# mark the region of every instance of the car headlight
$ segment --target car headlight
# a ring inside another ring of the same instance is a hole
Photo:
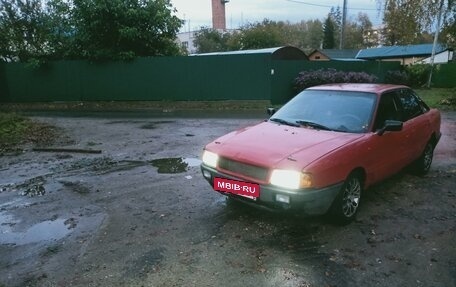
[[[312,180],[310,175],[308,174],[293,170],[284,170],[276,169],[271,172],[270,183],[280,187],[292,189],[307,188],[312,186]]]
[[[217,164],[219,157],[218,155],[212,152],[204,150],[206,151],[203,152],[202,159],[203,163],[211,167],[215,168],[217,165]]]

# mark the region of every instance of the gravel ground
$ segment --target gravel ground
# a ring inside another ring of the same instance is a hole
[[[29,145],[22,154],[0,157],[0,286],[335,286],[456,286],[456,112],[444,112],[442,126],[444,134],[436,150],[432,169],[426,177],[416,177],[405,171],[371,188],[365,193],[363,205],[356,221],[345,227],[332,226],[321,218],[308,218],[260,211],[226,201],[224,197],[214,192],[203,178],[198,165],[203,145],[231,130],[257,122],[261,117],[246,118],[154,117],[119,114],[58,116],[40,115],[33,118],[44,123],[55,125],[66,133],[52,147],[72,149],[79,152],[51,152],[35,151]]]

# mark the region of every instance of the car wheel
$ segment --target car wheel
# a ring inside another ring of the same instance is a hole
[[[329,215],[332,222],[340,225],[344,225],[349,223],[354,220],[359,209],[363,187],[361,177],[358,173],[352,173],[346,180],[343,185],[339,193],[335,199],[331,207],[328,215]]]
[[[432,162],[433,158],[434,146],[430,141],[426,145],[424,150],[420,157],[414,164],[414,170],[417,175],[425,175],[430,169]]]

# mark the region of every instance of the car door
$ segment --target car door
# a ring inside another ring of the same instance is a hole
[[[424,132],[430,130],[430,124],[426,117],[422,114],[428,111],[422,107],[418,98],[411,89],[400,89],[397,94],[402,113],[402,121],[404,122],[403,129],[405,133],[405,142],[406,140],[405,150],[407,157],[406,162],[410,163],[419,157],[423,151],[425,146],[429,139],[429,135]]]
[[[401,130],[403,131],[386,132],[380,135],[376,132],[383,128],[386,120],[396,120],[400,121],[402,119],[401,108],[397,95],[398,91],[393,91],[381,94],[375,118],[373,130],[367,142],[368,150],[366,157],[366,165],[370,176],[374,182],[381,180],[397,172],[403,168],[406,160],[406,146],[405,142],[407,131]]]

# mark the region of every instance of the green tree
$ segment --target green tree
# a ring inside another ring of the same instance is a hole
[[[421,30],[421,26],[418,18],[417,17],[416,9],[411,8],[412,5],[408,2],[398,3],[395,1],[388,1],[383,18],[385,25],[385,40],[387,45],[398,45],[417,44],[417,36]]]
[[[260,22],[249,24],[241,28],[240,37],[240,45],[242,49],[254,49],[267,48],[281,46],[285,44],[284,37],[282,33],[281,27],[284,27],[283,23],[284,22],[280,23],[266,19]]]
[[[17,61],[28,62],[35,60],[47,58],[54,52],[50,36],[52,32],[48,16],[43,9],[40,0],[0,0],[0,58],[4,61]]]
[[[196,48],[198,53],[218,52],[223,51],[227,51],[229,48],[228,44],[231,33],[218,31],[218,30],[206,27],[202,27],[195,35],[194,44]]]
[[[360,12],[357,17],[356,21],[347,21],[345,31],[345,48],[350,49],[360,49],[365,48],[368,46],[364,39],[364,35],[366,35],[368,31],[372,30],[372,24],[367,14]]]
[[[307,50],[315,49],[321,47],[324,33],[323,32],[323,23],[319,19],[315,20],[310,20],[304,21],[298,24],[297,24],[301,35],[300,37],[301,41],[298,46],[299,48]]]
[[[131,59],[138,56],[150,56],[175,55],[179,53],[179,47],[175,41],[176,35],[183,22],[172,14],[174,10],[169,0],[74,0],[73,14],[75,27],[75,50],[81,52],[80,57],[99,60],[112,59]]]
[[[289,45],[295,46],[299,47],[303,38],[303,34],[299,26],[290,24],[289,22],[278,21],[278,22],[265,19],[261,22],[245,25],[239,31],[223,32],[207,28],[203,28],[196,36],[194,43],[199,53],[221,51],[256,49],[266,48]]]
[[[325,21],[323,27],[323,49],[334,49],[335,47],[335,31],[334,22],[332,18],[328,15],[328,16]]]
[[[334,33],[334,42],[335,48],[339,46],[341,34],[342,26],[342,12],[339,6],[335,7],[331,7],[330,11],[328,15],[331,19],[333,24],[334,30],[333,35]]]
[[[62,59],[73,58],[78,53],[73,50],[73,45],[75,29],[74,30],[73,20],[71,16],[71,4],[63,0],[51,0],[47,2],[45,10],[47,16],[47,20],[49,35],[49,42],[52,46],[52,53],[50,56],[51,59]]]
[[[383,7],[384,11],[383,19],[386,27],[385,32],[386,41],[388,45],[403,44],[410,44],[419,43],[428,38],[426,34],[435,29],[435,20],[440,11],[440,0],[377,0],[379,8]],[[452,0],[442,0],[444,5],[442,10],[444,21],[444,27],[450,27],[454,20],[456,1]],[[438,27],[440,30],[442,27]]]
[[[440,35],[440,41],[443,43],[447,43],[448,46],[455,48],[456,46],[456,5],[451,5],[456,2],[456,1],[452,1],[449,7],[450,11],[447,14],[444,20],[443,29],[442,27],[442,32]]]

